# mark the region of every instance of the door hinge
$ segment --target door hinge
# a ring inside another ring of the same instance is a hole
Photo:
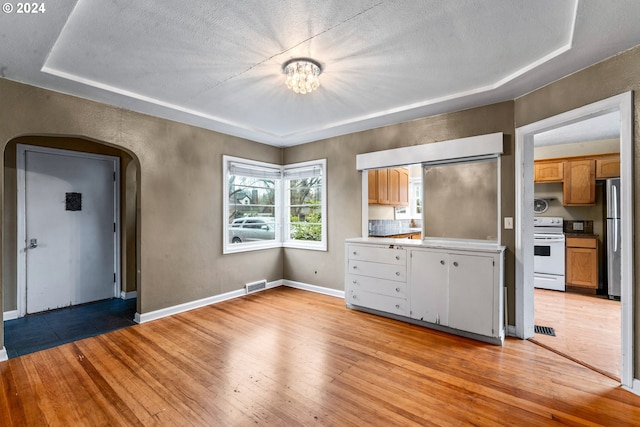
[[[116,179],[116,173],[114,170],[113,175],[113,180],[115,183]]]
[[[113,230],[115,234],[116,231],[116,224],[114,221],[113,226]]]
[[[113,281],[115,284],[116,280],[116,274],[114,271],[113,277]]]

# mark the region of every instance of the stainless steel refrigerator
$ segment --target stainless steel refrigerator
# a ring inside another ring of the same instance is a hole
[[[610,299],[619,299],[621,287],[621,228],[620,217],[621,213],[620,204],[620,178],[615,178],[606,180],[606,217],[607,259],[608,293]]]

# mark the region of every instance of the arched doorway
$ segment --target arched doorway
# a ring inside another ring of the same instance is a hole
[[[120,267],[116,274],[117,286],[109,297],[113,300],[127,301],[127,310],[134,310],[130,317],[131,324],[139,306],[137,270],[138,249],[137,228],[138,162],[133,154],[113,146],[84,138],[64,136],[27,136],[14,139],[6,145],[4,156],[5,165],[4,176],[4,247],[8,249],[4,251],[3,309],[5,321],[16,319],[22,314],[19,305],[20,292],[19,285],[20,267],[18,262],[20,245],[17,233],[19,223],[17,204],[18,172],[16,159],[18,143],[44,149],[65,150],[82,155],[98,157],[103,156],[118,159],[120,166],[118,177],[120,182],[117,189],[119,194],[117,206],[119,220],[115,226],[117,230],[117,260]],[[8,335],[7,324],[5,324],[5,346],[10,357],[12,351],[7,345]],[[71,334],[64,334],[66,339],[72,340]],[[99,332],[100,327],[94,327]]]

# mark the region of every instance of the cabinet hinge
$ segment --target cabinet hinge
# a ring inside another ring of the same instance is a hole
[[[116,274],[114,271],[113,277],[113,281],[115,284],[116,280]]]
[[[114,221],[113,226],[113,230],[115,234],[116,231],[116,224]]]
[[[115,183],[116,179],[116,173],[114,170],[113,175],[113,180]]]

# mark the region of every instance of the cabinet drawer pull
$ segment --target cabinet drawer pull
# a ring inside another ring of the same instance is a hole
[[[354,265],[353,268],[355,270],[357,270],[358,267]]]
[[[352,299],[356,300],[357,298],[358,297],[354,294],[352,297]]]
[[[458,267],[458,262],[453,262],[453,265],[456,267]]]
[[[357,280],[353,280],[352,283],[355,285],[357,285]]]
[[[358,254],[357,253],[355,250],[353,253],[354,256]]]
[[[395,276],[399,276],[402,274],[399,272],[394,273],[397,275]]]
[[[400,256],[398,255],[396,255],[395,258],[396,260],[400,260]]]
[[[395,306],[396,309],[399,309],[400,307],[399,303],[398,305],[397,303]]]
[[[441,265],[445,265],[445,261],[443,260],[441,260],[440,263]]]
[[[398,287],[397,286],[395,290],[397,290],[395,291],[399,293],[400,292],[400,288]]]

